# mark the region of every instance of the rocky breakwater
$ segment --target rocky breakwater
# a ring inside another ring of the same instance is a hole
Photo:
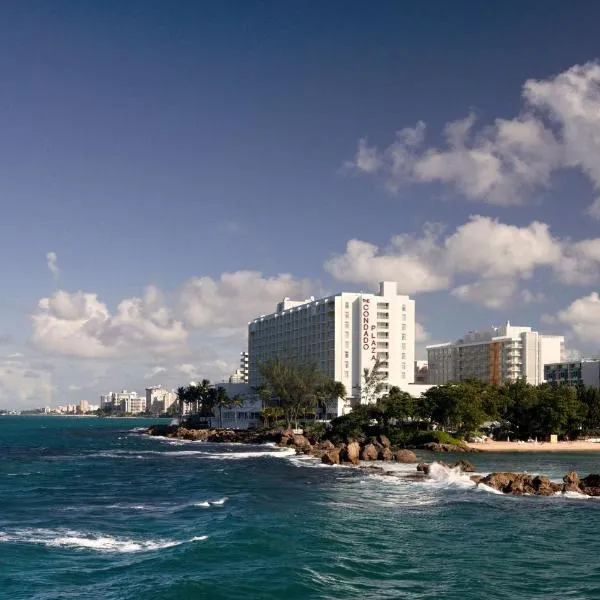
[[[281,431],[265,431],[243,430],[221,429],[213,429],[209,428],[205,429],[187,428],[185,426],[169,425],[155,425],[148,428],[146,431],[149,435],[194,441],[203,441],[213,443],[236,443],[259,444],[278,442],[281,438]]]
[[[591,474],[581,479],[576,471],[572,471],[563,477],[562,483],[552,481],[544,475],[531,475],[520,473],[492,473],[486,476],[472,476],[471,478],[477,485],[482,484],[509,495],[527,495],[550,496],[560,493],[574,492],[590,496],[600,496],[600,474]]]

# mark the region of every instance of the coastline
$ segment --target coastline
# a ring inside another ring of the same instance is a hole
[[[526,443],[489,441],[491,442],[472,443],[468,443],[467,446],[474,450],[482,452],[515,452],[524,453],[547,452],[595,452],[600,451],[600,443],[596,442],[580,441],[561,442],[553,443],[548,442]]]

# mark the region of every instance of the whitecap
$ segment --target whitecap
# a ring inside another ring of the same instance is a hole
[[[251,458],[272,457],[282,458],[296,455],[295,449],[288,448],[275,451],[260,451],[217,453],[212,454],[204,453],[203,457],[211,459],[238,460]]]
[[[209,507],[210,505],[211,504],[207,501],[201,501],[203,502],[193,503],[192,506],[199,507]]]
[[[185,541],[159,539],[155,540],[138,540],[116,537],[104,534],[88,533],[65,529],[17,529],[12,532],[0,532],[0,542],[40,544],[49,547],[59,547],[83,549],[109,553],[127,553],[159,550],[180,545]],[[198,541],[207,537],[203,536],[187,541]]]
[[[210,500],[208,501],[210,505],[223,505],[228,499],[227,497],[223,497],[223,498],[216,500]]]

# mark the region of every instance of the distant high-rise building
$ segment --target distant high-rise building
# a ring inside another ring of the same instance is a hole
[[[146,394],[145,403],[147,410],[157,415],[166,413],[177,399],[177,395],[175,393],[164,388],[160,385],[157,385],[146,388],[145,393]]]
[[[544,381],[544,365],[561,361],[564,354],[564,336],[542,335],[528,327],[512,326],[508,321],[503,327],[493,327],[484,331],[471,331],[456,342],[427,346],[428,359],[429,383],[435,385],[470,379],[476,379],[498,385],[506,381],[524,380],[536,386]]]

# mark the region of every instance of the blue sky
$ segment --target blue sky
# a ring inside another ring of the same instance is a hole
[[[271,311],[279,297],[373,288],[379,278],[396,279],[417,301],[421,357],[426,343],[454,339],[469,329],[509,320],[567,336],[568,347],[587,356],[600,352],[600,200],[600,93],[600,46],[596,30],[600,9],[596,2],[413,3],[385,2],[179,2],[8,1],[0,9],[0,200],[0,264],[4,278],[0,300],[0,407],[93,400],[106,390],[158,383],[172,387],[200,376],[221,379],[232,370],[245,343],[245,323],[255,315]]]

